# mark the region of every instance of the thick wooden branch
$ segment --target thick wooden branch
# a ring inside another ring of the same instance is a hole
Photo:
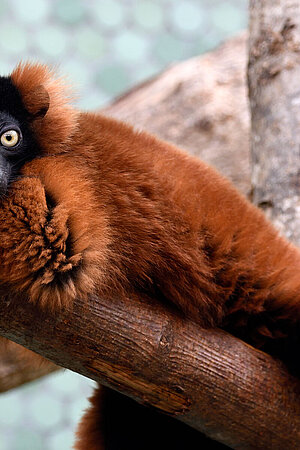
[[[249,140],[249,118],[246,83],[247,37],[245,33],[229,41],[213,52],[174,65],[158,76],[136,87],[104,109],[104,113],[132,123],[136,126],[151,132],[186,149],[191,153],[212,164],[233,181],[239,190],[248,196],[251,190],[251,174]],[[29,364],[10,348],[11,355],[8,359],[7,352],[0,351],[0,393],[44,375],[48,367]],[[55,369],[49,366],[49,371]]]
[[[292,0],[250,0],[250,40],[249,81],[252,117],[252,150],[254,167],[253,176],[253,198],[254,202],[264,208],[267,214],[289,239],[300,245],[300,187],[299,178],[300,114],[300,92],[299,88],[300,70],[300,3]]]
[[[247,48],[247,34],[243,33],[239,36],[230,40],[212,52],[177,64],[168,69],[157,77],[135,88],[103,110],[104,113],[129,122],[185,149],[191,153],[214,166],[232,181],[241,192],[249,196],[251,188],[251,168],[249,144],[250,115],[248,105],[248,92],[246,80],[246,73],[248,53]]]
[[[77,300],[73,312],[54,316],[39,313],[36,307],[18,302],[8,305],[0,302],[0,333],[5,336],[45,356],[54,362],[98,381],[136,399],[142,403],[154,406],[233,448],[254,449],[291,449],[300,448],[300,383],[287,373],[283,365],[267,355],[252,348],[222,331],[214,330],[203,330],[189,321],[185,321],[158,305],[153,306],[145,299],[132,298],[125,302],[117,299],[109,302],[104,299],[96,298],[88,306]]]

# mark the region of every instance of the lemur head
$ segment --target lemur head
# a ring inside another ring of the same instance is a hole
[[[0,197],[6,194],[9,185],[19,173],[22,166],[28,161],[40,156],[58,153],[64,149],[74,131],[76,124],[76,112],[68,103],[69,99],[66,87],[62,81],[57,79],[52,71],[42,64],[19,64],[10,76],[0,78]]]

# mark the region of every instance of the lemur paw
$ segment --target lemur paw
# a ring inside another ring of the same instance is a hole
[[[13,290],[26,293],[29,301],[39,304],[42,308],[46,308],[54,311],[71,305],[73,300],[78,294],[76,287],[76,276],[82,261],[82,253],[73,253],[72,242],[68,225],[68,213],[63,205],[51,206],[47,201],[44,189],[39,178],[21,178],[14,184],[9,196],[1,201],[0,208],[0,285],[5,285]]]

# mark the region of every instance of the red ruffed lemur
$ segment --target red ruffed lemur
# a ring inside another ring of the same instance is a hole
[[[143,292],[175,305],[184,316],[206,327],[222,327],[251,344],[279,357],[291,366],[295,363],[299,339],[300,297],[300,251],[280,235],[259,210],[248,202],[230,183],[212,168],[181,150],[146,133],[136,131],[129,125],[95,113],[80,112],[70,106],[63,85],[46,66],[25,64],[17,67],[11,75],[0,79],[0,285],[13,294],[19,292],[29,301],[53,314],[64,308],[70,308],[76,296],[85,298],[94,293],[107,298]],[[210,447],[205,437],[187,426],[159,413],[146,408],[107,388],[98,387],[79,427],[74,448],[78,450],[96,450],[197,449]]]

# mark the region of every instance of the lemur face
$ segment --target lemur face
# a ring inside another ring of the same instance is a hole
[[[0,197],[6,194],[9,185],[16,177],[22,165],[26,162],[36,157],[38,153],[38,145],[30,128],[30,115],[23,104],[21,96],[17,89],[14,85],[10,77],[0,77]]]

